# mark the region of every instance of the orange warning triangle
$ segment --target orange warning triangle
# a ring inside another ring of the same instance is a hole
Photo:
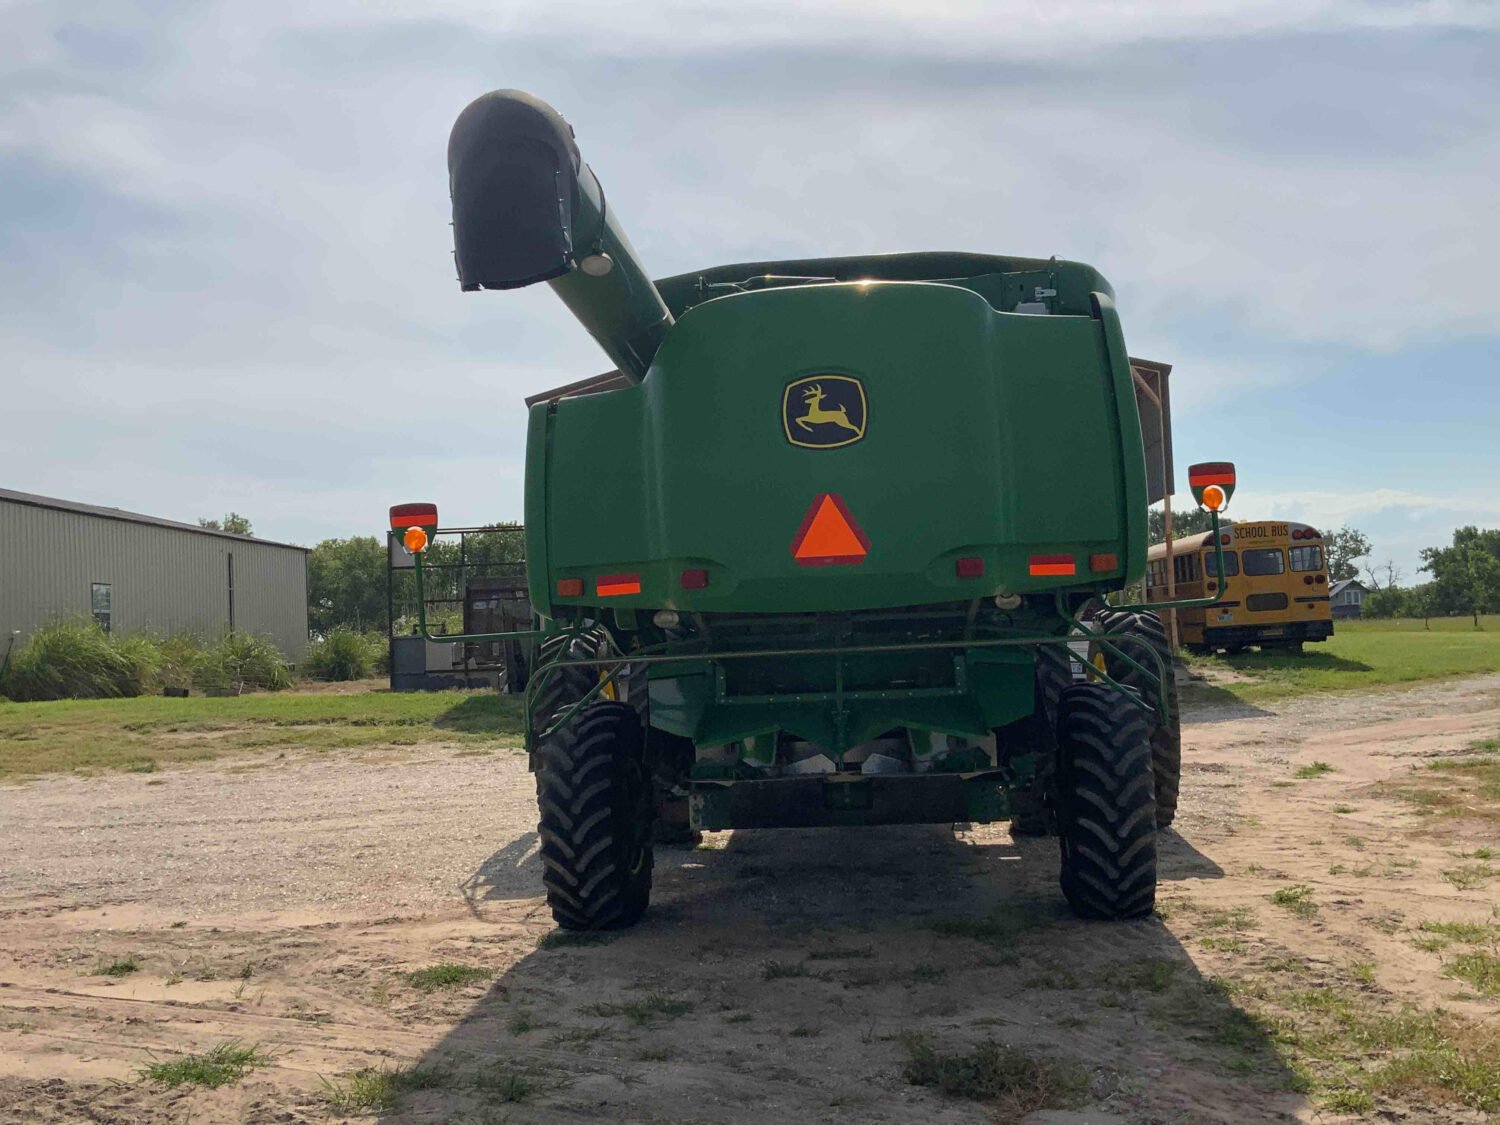
[[[868,555],[870,542],[839,495],[825,492],[815,497],[791,545],[791,552],[798,565],[835,565],[859,563]]]

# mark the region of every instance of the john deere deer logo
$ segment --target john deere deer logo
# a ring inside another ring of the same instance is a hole
[[[867,405],[863,386],[859,379],[850,376],[826,374],[798,379],[787,385],[783,397],[783,426],[788,441],[799,447],[821,449],[835,448],[855,443],[866,435]]]

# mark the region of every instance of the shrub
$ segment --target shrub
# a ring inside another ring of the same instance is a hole
[[[210,694],[237,694],[254,689],[277,690],[291,685],[286,661],[268,640],[243,633],[229,633],[212,647],[188,633],[163,637],[148,633],[119,636],[108,635],[90,619],[56,619],[41,628],[13,653],[0,685],[0,695],[22,702],[68,699],[114,698],[159,693],[165,689],[194,689]]]
[[[208,695],[236,695],[255,690],[281,691],[291,685],[291,676],[287,662],[268,639],[240,631],[226,632],[214,645],[203,651],[194,670],[193,686]]]
[[[305,663],[308,673],[317,678],[332,681],[344,681],[360,679],[372,675],[384,661],[386,653],[386,640],[378,634],[368,633],[363,634],[344,626],[334,628],[322,639],[311,644]]]
[[[0,693],[16,701],[36,701],[67,698],[114,698],[141,694],[152,665],[144,645],[123,646],[112,642],[99,626],[88,619],[63,619],[48,623],[11,654]]]

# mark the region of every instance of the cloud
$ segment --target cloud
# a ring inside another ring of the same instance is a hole
[[[443,146],[453,117],[476,94],[503,84],[537,88],[567,114],[649,268],[663,275],[725,260],[944,247],[1079,258],[1097,264],[1117,286],[1132,351],[1177,362],[1179,409],[1208,426],[1207,403],[1301,387],[1332,361],[1496,331],[1487,275],[1500,239],[1489,205],[1500,168],[1500,14],[1492,4],[1293,2],[979,4],[829,3],[496,4],[439,0],[430,5],[11,5],[0,60],[0,332],[9,370],[7,407],[27,423],[0,440],[6,461],[36,475],[29,486],[141,508],[238,508],[296,538],[377,525],[384,502],[420,481],[460,500],[473,520],[517,512],[521,395],[601,369],[599,351],[547,292],[459,295],[451,265]],[[420,458],[395,452],[414,432],[424,439]],[[316,501],[302,506],[289,484],[300,477]]]

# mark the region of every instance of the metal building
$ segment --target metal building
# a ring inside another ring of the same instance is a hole
[[[307,548],[211,530],[135,513],[0,489],[0,649],[25,637],[52,618],[89,615],[114,634],[192,632],[212,641],[228,627],[266,636],[293,662],[301,661],[307,648]]]

